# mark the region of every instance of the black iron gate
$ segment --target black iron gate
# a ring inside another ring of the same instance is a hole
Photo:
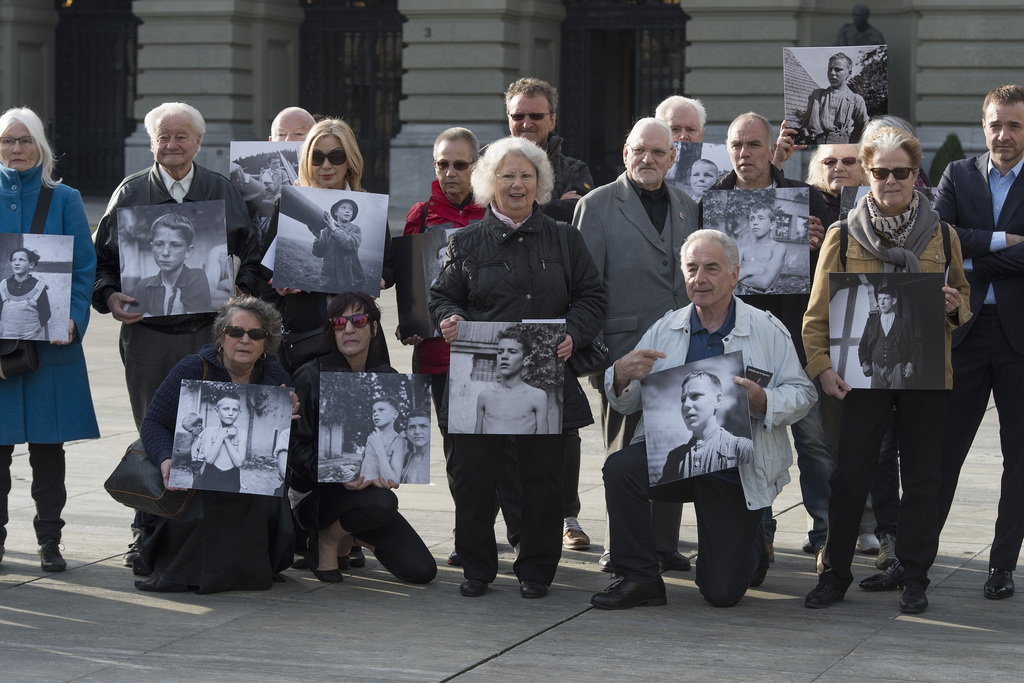
[[[656,105],[668,95],[684,93],[686,15],[676,0],[565,0],[567,15],[562,25],[559,130],[565,139],[564,152],[587,162],[598,185],[613,181],[623,169],[621,149],[625,136],[636,119],[653,115]]]
[[[300,33],[301,54],[300,65],[300,105],[315,114],[342,117],[354,130],[364,159],[363,184],[370,191],[387,192],[389,185],[389,141],[399,132],[398,103],[401,97],[402,55],[401,25],[406,20],[397,10],[397,0],[299,0],[306,14]]]
[[[138,19],[132,15],[131,0],[55,0],[59,21],[55,34],[56,51],[55,84],[55,113],[51,138],[58,156],[58,174],[71,186],[86,194],[109,196],[124,176],[124,142],[136,127],[133,111],[135,84]]]

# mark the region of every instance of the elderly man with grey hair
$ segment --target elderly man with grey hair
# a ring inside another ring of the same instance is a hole
[[[236,270],[235,292],[257,294],[259,285],[257,241],[245,206],[239,193],[226,177],[197,165],[193,160],[200,147],[206,124],[198,110],[185,103],[163,103],[146,114],[145,123],[155,160],[151,167],[126,177],[113,193],[95,234],[97,266],[91,305],[100,313],[111,313],[122,325],[119,344],[135,424],[140,427],[150,401],[163,380],[178,361],[209,342],[214,314],[210,313],[148,317],[144,319],[134,299],[121,291],[117,209],[150,205],[219,200],[224,202],[229,254],[224,265]],[[124,558],[128,567],[137,553],[130,550]]]
[[[306,110],[295,105],[281,110],[274,119],[271,126],[271,131],[268,141],[304,141],[306,135],[316,122],[313,116]]]
[[[608,294],[608,311],[602,332],[613,362],[631,350],[646,329],[667,311],[678,309],[688,303],[678,259],[679,250],[686,237],[697,229],[698,208],[686,193],[663,181],[676,155],[669,124],[654,118],[644,118],[636,123],[623,146],[623,160],[627,170],[613,182],[596,189],[579,201],[573,223],[580,231],[591,253]],[[679,505],[657,503],[654,512],[656,546],[664,569],[689,570],[689,560],[678,552]],[[607,454],[617,451],[631,442],[639,414],[623,415],[610,406],[602,395],[602,423]],[[607,538],[601,567],[612,571]]]
[[[697,520],[698,556],[696,583],[705,600],[717,607],[733,606],[743,597],[758,569],[763,547],[761,516],[788,481],[792,457],[785,426],[803,418],[815,400],[814,387],[803,370],[789,334],[776,318],[742,302],[732,294],[739,277],[739,254],[734,240],[715,230],[701,230],[689,235],[681,250],[682,271],[691,305],[667,313],[647,330],[634,349],[617,360],[604,376],[604,392],[610,407],[625,415],[635,414],[642,407],[641,382],[650,373],[741,350],[745,364],[765,370],[772,376],[764,388],[751,380],[735,376],[732,381],[747,391],[753,438],[753,461],[705,475],[650,487],[646,445],[642,416],[631,444],[607,458],[603,473],[612,542],[612,561],[619,575],[608,588],[592,597],[591,604],[606,610],[666,604],[666,588],[659,571],[652,534],[649,500],[693,501]]]
[[[655,117],[669,125],[673,141],[698,143],[703,141],[705,125],[707,118],[706,110],[701,100],[677,95],[673,95],[662,101],[656,108]]]

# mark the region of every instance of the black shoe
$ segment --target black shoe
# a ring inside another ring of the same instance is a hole
[[[38,552],[40,559],[40,565],[42,570],[48,572],[55,572],[64,571],[67,567],[66,563],[59,550],[59,541],[55,540],[49,540],[43,542],[39,547]]]
[[[526,580],[522,580],[520,587],[520,593],[522,598],[531,599],[542,598],[546,596],[548,592],[548,588],[545,584],[538,582]]]
[[[2,563],[3,558],[5,554],[5,550],[3,545],[0,545],[0,563]]]
[[[480,597],[486,592],[488,585],[486,582],[476,579],[465,579],[460,586],[460,592],[463,597]]]
[[[611,562],[611,558],[610,551],[605,551],[602,555],[598,562],[600,567],[603,572],[614,573],[615,571],[613,566]]]
[[[140,553],[140,555],[135,558],[132,569],[134,575],[139,576],[150,576],[153,572],[152,568],[145,562]]]
[[[753,574],[749,585],[753,588],[758,587],[764,583],[768,571],[767,567],[759,566]]]
[[[805,607],[815,609],[825,608],[844,599],[845,591],[831,583],[819,583],[805,598]]]
[[[353,568],[361,568],[365,566],[366,560],[362,547],[358,546],[354,546],[351,550],[347,558],[348,565]]]
[[[869,591],[890,591],[895,589],[899,586],[904,574],[904,569],[901,563],[897,562],[883,572],[871,576],[861,581],[859,585],[861,589]]]
[[[133,541],[129,546],[128,550],[123,554],[122,561],[123,565],[130,568],[134,567],[135,559],[140,556],[138,541]]]
[[[659,563],[662,572],[669,571],[688,571],[692,568],[689,559],[677,551],[656,552]]]
[[[641,583],[628,580],[624,577],[619,578],[602,591],[592,596],[590,603],[599,609],[613,610],[626,609],[639,606],[661,606],[666,604],[666,592],[663,580],[659,575],[653,582]]]
[[[896,539],[895,535],[883,533],[879,538],[879,549],[875,564],[877,569],[884,571],[889,568],[898,561],[895,550],[896,544]]]
[[[158,577],[152,577],[145,581],[139,580],[134,582],[136,586],[140,591],[152,592],[169,593],[184,592],[188,590],[188,586],[183,584],[173,583],[164,580]]]
[[[912,579],[907,581],[901,586],[899,604],[901,612],[909,614],[918,614],[923,612],[927,609],[928,603],[928,599],[926,595],[926,588],[924,584],[917,580]]]
[[[1014,593],[1014,585],[1012,575],[1013,571],[995,568],[990,568],[988,578],[984,585],[984,594],[986,598],[995,599],[1001,599],[1011,597]]]
[[[447,563],[452,566],[462,566],[462,561],[458,555],[456,550],[452,550],[448,556]]]
[[[344,578],[340,569],[329,569],[327,570],[311,569],[312,573],[319,581],[329,583],[341,583]]]

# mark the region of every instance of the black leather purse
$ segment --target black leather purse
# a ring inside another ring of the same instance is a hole
[[[163,478],[160,468],[151,461],[143,449],[142,440],[138,439],[129,446],[125,454],[113,472],[104,483],[104,488],[113,499],[128,507],[158,516],[173,518],[178,516],[187,509],[194,495],[194,490],[172,491],[164,488]]]

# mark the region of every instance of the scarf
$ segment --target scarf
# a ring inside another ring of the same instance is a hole
[[[913,199],[905,212],[893,217],[885,217],[878,214],[870,194],[861,199],[848,216],[849,233],[864,249],[883,262],[881,272],[921,272],[918,257],[930,240],[940,220],[927,201],[920,201],[920,195],[915,191]]]

